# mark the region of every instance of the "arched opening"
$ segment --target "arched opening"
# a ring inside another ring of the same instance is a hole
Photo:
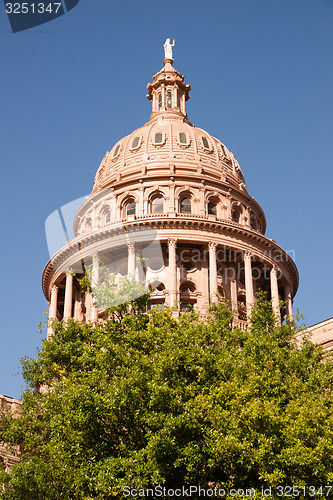
[[[136,204],[134,200],[129,200],[126,205],[126,217],[135,216],[136,212]]]
[[[87,218],[85,224],[85,231],[89,232],[90,230],[91,232],[92,226],[92,222],[91,218]]]
[[[248,319],[247,318],[246,298],[244,295],[243,295],[239,295],[238,298],[238,315],[239,319],[244,320]]]
[[[109,224],[111,221],[112,215],[110,209],[106,209],[104,212],[103,217],[103,221],[105,225]]]
[[[218,216],[217,215],[217,205],[215,201],[210,200],[207,205],[207,209],[208,215]]]
[[[171,109],[172,107],[172,92],[170,91],[168,91],[166,95],[166,105],[167,109]]]
[[[179,207],[180,214],[181,213],[191,213],[191,200],[189,196],[182,196],[180,200]]]
[[[161,110],[162,108],[162,95],[160,92],[158,95],[158,110]]]
[[[150,203],[150,213],[152,214],[156,214],[163,213],[164,209],[164,200],[162,196],[160,195],[155,195],[157,196],[153,197]]]
[[[238,223],[240,223],[241,215],[241,210],[239,206],[235,205],[232,208],[232,221]]]

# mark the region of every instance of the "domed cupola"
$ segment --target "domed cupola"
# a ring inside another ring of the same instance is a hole
[[[160,116],[164,119],[169,119],[175,115],[190,123],[187,118],[185,102],[189,100],[189,92],[191,89],[190,85],[186,84],[184,80],[184,76],[173,68],[173,59],[166,58],[163,62],[164,66],[160,71],[153,76],[153,82],[147,85],[148,92],[147,97],[152,103],[152,111],[150,121],[157,120]]]

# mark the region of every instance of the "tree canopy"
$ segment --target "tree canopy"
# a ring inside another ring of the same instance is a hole
[[[118,318],[116,314],[97,326],[70,321],[54,323],[55,336],[45,342],[36,359],[23,359],[23,372],[27,385],[22,401],[22,411],[19,417],[2,415],[0,439],[23,447],[22,461],[8,473],[0,472],[0,483],[4,484],[0,497],[7,500],[78,500],[124,498],[131,487],[138,491],[160,485],[171,488],[193,485],[209,488],[242,489],[255,488],[258,497],[263,486],[276,492],[279,485],[304,487],[297,498],[308,498],[305,487],[333,484],[333,369],[331,359],[308,340],[296,341],[295,324],[287,322],[276,327],[271,304],[260,297],[253,311],[251,327],[247,332],[232,328],[232,315],[227,305],[221,303],[212,307],[208,318],[200,318],[192,312],[174,318],[170,310],[144,312],[144,303],[133,302]]]

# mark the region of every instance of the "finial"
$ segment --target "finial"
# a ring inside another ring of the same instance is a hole
[[[173,59],[172,48],[175,44],[175,39],[173,39],[173,43],[171,45],[170,40],[170,38],[167,38],[164,44],[165,58],[166,59],[174,60]]]

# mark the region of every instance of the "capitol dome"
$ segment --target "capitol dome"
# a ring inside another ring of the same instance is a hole
[[[248,194],[242,171],[235,157],[222,142],[190,122],[186,112],[186,102],[189,98],[190,86],[185,83],[184,76],[173,68],[173,60],[168,58],[147,88],[152,107],[150,119],[146,124],[115,143],[105,155],[95,177],[92,193],[79,209],[74,220],[74,239],[52,257],[43,274],[43,289],[50,306],[50,317],[97,322],[103,315],[103,308],[98,307],[91,293],[81,291],[78,279],[84,272],[83,260],[91,262],[98,275],[98,262],[111,266],[118,276],[130,275],[153,285],[151,307],[171,306],[177,315],[191,307],[205,315],[210,304],[222,296],[230,302],[236,324],[245,329],[248,323],[248,316],[259,288],[267,292],[268,298],[272,299],[277,321],[281,322],[281,315],[292,315],[292,300],[298,288],[298,274],[296,266],[289,255],[275,241],[265,237],[266,223],[264,212],[256,201]],[[158,264],[155,256],[150,256],[143,272],[138,263],[138,256],[145,246],[139,231],[143,228],[154,230],[161,250]],[[280,309],[279,298],[285,300],[286,306]]]

